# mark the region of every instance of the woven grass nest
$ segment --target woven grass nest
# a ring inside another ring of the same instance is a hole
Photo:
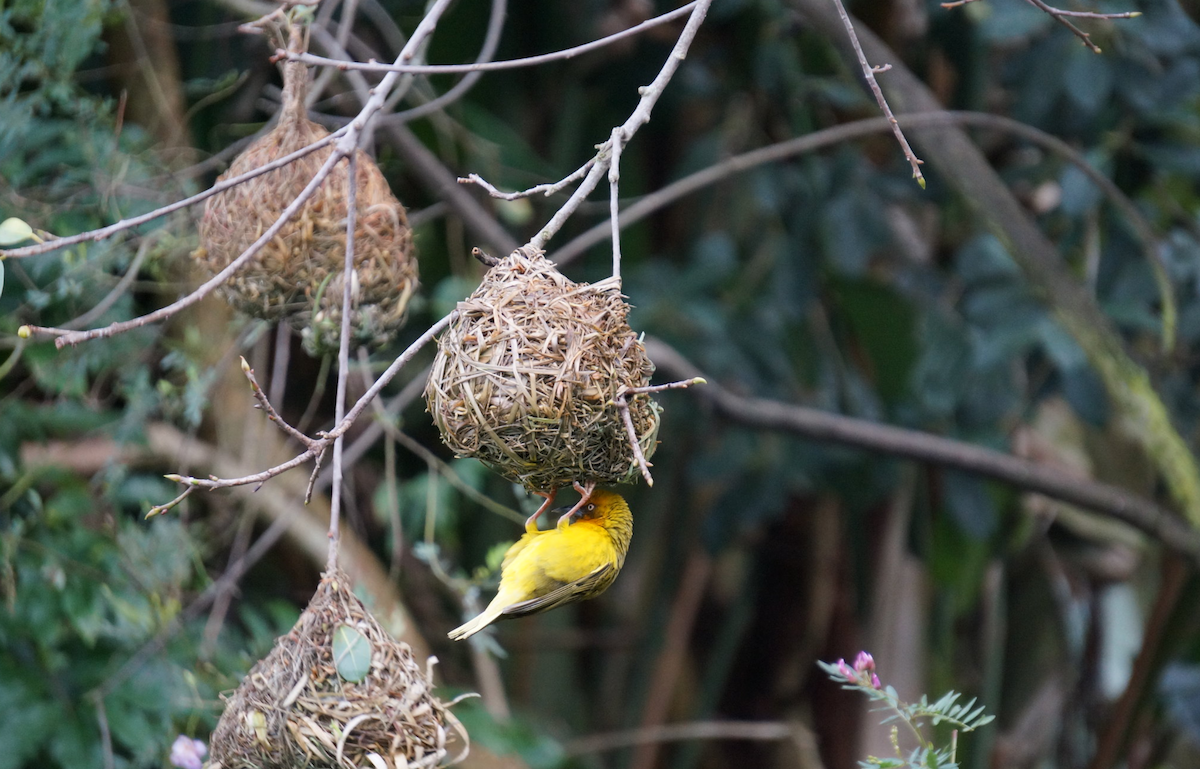
[[[278,639],[272,651],[255,665],[231,697],[210,741],[211,769],[293,769],[304,767],[399,769],[436,766],[447,756],[448,726],[458,732],[465,745],[466,736],[457,720],[432,693],[428,675],[415,660],[408,645],[394,641],[352,593],[345,573],[325,574],[316,593],[290,632]],[[350,652],[334,638],[340,632],[342,639],[353,639],[366,675],[356,683],[342,678]]]
[[[308,201],[251,262],[228,280],[219,291],[235,308],[251,316],[271,320],[284,319],[303,334],[306,349],[317,356],[339,348],[346,234],[348,162],[342,161]],[[356,222],[351,343],[376,348],[387,344],[404,322],[408,304],[417,287],[416,253],[405,211],[373,161],[362,150],[356,151]],[[201,247],[192,254],[212,275],[225,268],[260,236],[305,187],[334,150],[328,145],[298,160],[207,199],[199,230]],[[245,150],[218,181],[244,173],[300,149],[328,135],[328,131],[306,118],[307,67],[297,61],[285,64],[283,109],[276,127]],[[288,49],[304,50],[300,33],[293,27]]]
[[[426,389],[428,407],[445,443],[460,457],[476,457],[504,476],[532,491],[548,491],[574,482],[624,483],[639,472],[625,426],[615,401],[623,388],[646,387],[654,370],[643,345],[626,321],[629,309],[616,284],[576,284],[565,277],[540,253],[518,251],[494,264],[472,296],[458,304],[458,319],[443,333]],[[647,394],[628,396],[631,419],[642,451],[648,459],[656,449],[660,410]]]

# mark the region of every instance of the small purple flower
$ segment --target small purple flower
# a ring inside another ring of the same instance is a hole
[[[861,651],[855,659],[854,668],[857,672],[862,673],[875,670],[875,663],[872,655],[865,651]]]
[[[844,677],[848,679],[854,679],[855,677],[854,671],[852,671],[846,663],[844,659],[838,659],[837,664],[838,672]]]
[[[180,769],[202,769],[203,759],[207,752],[207,747],[203,741],[189,738],[183,735],[178,735],[172,746],[170,756],[170,763]]]

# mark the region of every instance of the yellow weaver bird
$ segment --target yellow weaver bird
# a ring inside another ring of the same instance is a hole
[[[501,578],[497,594],[483,613],[447,634],[453,641],[468,638],[496,620],[519,617],[542,612],[565,604],[597,597],[611,585],[623,565],[632,535],[632,514],[625,500],[618,493],[589,489],[590,493],[558,521],[556,528],[542,531],[537,528],[535,516],[526,523],[526,532],[506,553],[501,565]]]

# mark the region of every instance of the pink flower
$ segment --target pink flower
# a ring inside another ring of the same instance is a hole
[[[871,680],[872,686],[876,689],[882,689],[882,686],[880,680],[876,674],[872,672],[871,676]]]
[[[854,668],[858,673],[873,672],[875,669],[875,663],[872,655],[865,651],[861,651],[855,659]]]
[[[844,677],[848,679],[854,679],[855,677],[854,671],[852,671],[846,663],[844,659],[838,659],[837,664],[838,672]]]
[[[172,746],[170,756],[170,763],[180,769],[201,769],[204,757],[207,753],[207,747],[203,741],[191,739],[183,735],[178,735]]]

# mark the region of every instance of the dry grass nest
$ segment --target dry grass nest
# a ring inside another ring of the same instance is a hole
[[[414,659],[409,645],[394,641],[352,593],[347,575],[338,571],[324,576],[315,595],[290,632],[278,639],[273,650],[254,666],[230,699],[211,739],[211,769],[292,769],[303,767],[398,769],[437,766],[447,755],[448,727],[456,730],[465,748],[467,736],[456,719],[432,693],[429,675]],[[355,682],[342,678],[352,654],[357,654],[364,677]],[[343,641],[352,638],[350,647],[334,641],[339,632]]]
[[[317,355],[337,349],[339,343],[346,235],[348,162],[342,161],[307,202],[264,248],[219,290],[235,308],[251,316],[271,320],[284,319],[303,333],[306,349]],[[410,299],[417,288],[416,253],[404,206],[395,198],[375,163],[359,149],[356,153],[356,220],[351,338],[353,344],[377,347],[387,344],[403,324]],[[212,275],[225,268],[268,229],[305,187],[334,150],[330,145],[208,199],[199,228],[201,246],[193,255]],[[303,64],[293,62],[285,66],[285,106],[276,127],[240,154],[220,180],[242,174],[302,148],[328,135],[325,129],[304,117],[303,96],[308,74]]]
[[[564,277],[540,252],[529,254],[519,251],[498,261],[471,296],[458,304],[458,319],[443,333],[426,389],[427,404],[446,444],[459,456],[476,457],[509,479],[533,491],[546,491],[574,482],[628,483],[639,470],[616,400],[626,389],[646,386],[654,370],[641,341],[627,323],[628,306],[615,283],[577,284]],[[628,396],[630,413],[639,444],[647,459],[656,449],[660,410],[646,393]]]

